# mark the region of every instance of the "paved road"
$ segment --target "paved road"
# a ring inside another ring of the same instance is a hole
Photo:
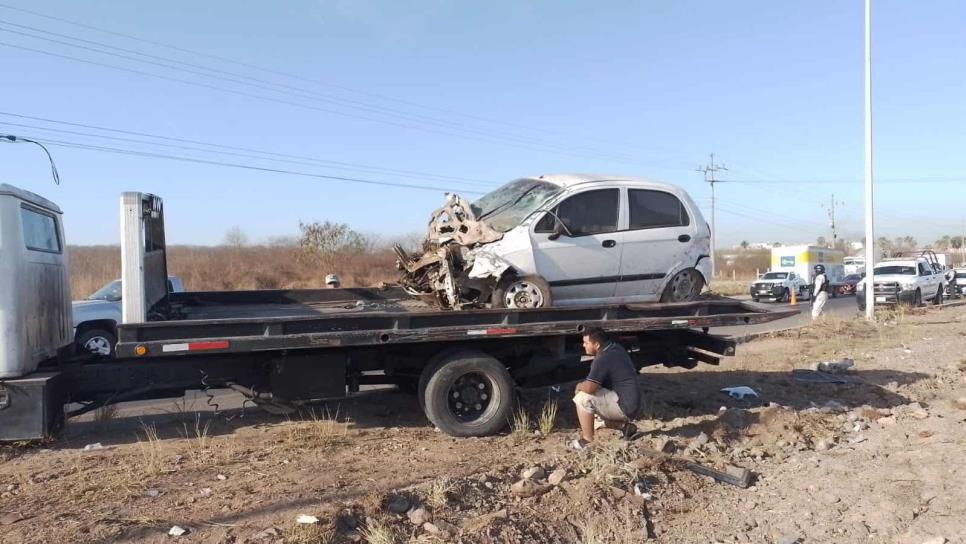
[[[762,302],[757,304],[769,309],[788,309],[795,308],[799,309],[799,315],[760,325],[751,325],[745,326],[713,328],[710,332],[717,334],[740,336],[751,334],[774,331],[804,326],[811,322],[811,308],[809,300],[805,300],[796,306],[789,304]],[[824,309],[824,313],[842,318],[847,318],[857,314],[858,312],[855,296],[850,295],[830,298]],[[737,296],[733,298],[750,302],[750,296]],[[961,303],[960,299],[952,302],[948,300],[944,303]]]

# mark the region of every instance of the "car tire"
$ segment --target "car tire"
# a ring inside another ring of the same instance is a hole
[[[498,360],[484,353],[466,350],[452,353],[438,362],[429,373],[421,395],[425,414],[430,421],[443,432],[451,436],[460,437],[493,435],[507,426],[514,405],[516,385],[505,366]]]
[[[759,297],[752,297],[753,302],[757,303],[761,300],[760,299]]]
[[[107,358],[113,358],[115,355],[115,350],[117,341],[116,336],[113,332],[103,329],[88,329],[77,336],[75,343],[79,353],[87,353]]]
[[[689,302],[697,299],[701,292],[704,286],[704,280],[700,273],[695,268],[688,268],[675,273],[668,282],[661,297],[660,302]]]
[[[914,296],[911,306],[914,308],[918,308],[922,306],[922,295],[921,290],[917,289]]]
[[[942,305],[943,303],[944,297],[944,293],[943,288],[944,287],[940,286],[935,297],[934,296],[933,301],[932,301],[934,305]]]
[[[541,277],[536,275],[518,276],[510,276],[501,279],[492,295],[492,304],[493,308],[523,309],[551,307],[553,303],[551,291],[548,283]]]
[[[791,302],[790,301],[790,291],[788,288],[784,288],[782,292],[782,294],[778,302],[785,303]]]

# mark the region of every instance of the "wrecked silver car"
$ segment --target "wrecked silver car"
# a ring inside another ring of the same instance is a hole
[[[686,192],[675,186],[643,179],[585,175],[548,175],[514,180],[471,203],[457,194],[447,194],[445,204],[432,214],[421,255],[410,255],[399,246],[395,247],[403,285],[413,295],[431,297],[440,307],[454,309],[490,307],[507,308],[536,308],[556,305],[691,300],[699,294],[710,272],[710,231],[700,212]]]

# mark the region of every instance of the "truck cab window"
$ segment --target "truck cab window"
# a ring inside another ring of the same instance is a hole
[[[58,233],[56,220],[53,215],[22,205],[21,210],[21,215],[24,244],[28,250],[56,253],[60,253],[62,248]]]
[[[589,191],[580,193],[565,200],[555,208],[554,213],[545,214],[534,228],[536,233],[552,233],[555,222],[554,214],[560,219],[571,233],[575,236],[598,234],[613,232],[617,230],[619,206],[619,190],[615,188]]]
[[[682,203],[674,195],[661,191],[630,189],[628,193],[629,197],[629,226],[630,230],[639,229],[684,226],[690,225],[690,218]]]

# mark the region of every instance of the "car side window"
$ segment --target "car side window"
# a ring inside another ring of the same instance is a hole
[[[690,218],[684,206],[677,197],[669,193],[653,190],[632,189],[628,191],[629,201],[629,229],[633,230],[638,229],[684,226],[690,225]]]
[[[931,273],[924,264],[920,262],[921,263],[918,263],[919,272],[920,276],[924,276],[931,275]]]
[[[553,233],[555,222],[555,214],[574,236],[589,235],[616,232],[618,224],[619,202],[619,190],[615,188],[588,191],[577,194],[563,201],[550,213],[545,214],[534,228],[536,233]]]

